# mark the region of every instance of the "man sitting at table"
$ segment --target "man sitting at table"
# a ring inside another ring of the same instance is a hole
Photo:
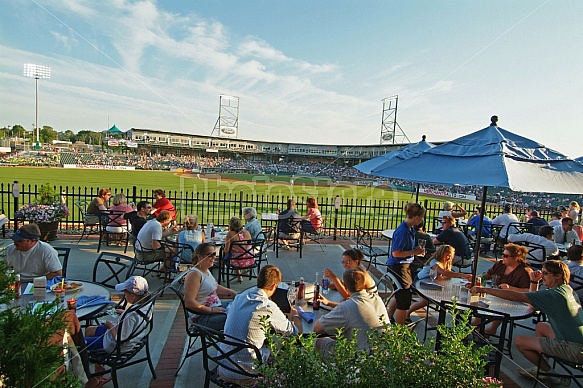
[[[18,229],[11,237],[14,243],[10,245],[6,248],[6,255],[4,259],[9,267],[13,267],[16,273],[20,274],[22,282],[32,282],[35,277],[44,276],[49,280],[57,276],[62,276],[62,266],[59,260],[57,251],[50,245],[40,240],[41,233],[37,224],[30,223]]]
[[[500,243],[501,244],[507,243],[504,240],[507,236],[509,234],[517,233],[517,230],[514,228],[508,230],[511,223],[519,222],[519,221],[516,215],[512,213],[512,209],[510,204],[505,204],[503,208],[503,214],[496,217],[492,221],[494,225],[501,225],[503,226],[500,231],[500,235],[495,237],[501,240]]]
[[[138,235],[135,249],[136,257],[140,261],[150,263],[160,261],[167,260],[168,256],[161,244],[160,240],[170,235],[180,232],[181,228],[176,227],[168,228],[168,227],[172,221],[172,215],[169,211],[163,210],[156,218],[149,221],[143,226]],[[160,271],[164,272],[170,263],[166,262]]]
[[[468,221],[466,226],[474,228],[468,231],[468,236],[475,236],[477,233],[477,229],[479,225],[480,212],[481,208],[479,205],[475,210],[474,214]],[[484,213],[482,228],[482,238],[487,237],[491,237],[491,227],[493,223],[491,219],[486,215]]]
[[[508,242],[522,242],[533,243],[541,246],[545,249],[541,249],[535,246],[526,247],[529,248],[529,256],[538,262],[542,262],[549,256],[558,254],[558,248],[553,239],[554,231],[552,227],[547,225],[540,227],[538,235],[530,233],[514,234],[508,236]]]
[[[551,372],[551,367],[543,355],[553,356],[579,365],[583,364],[583,312],[576,300],[572,289],[568,284],[570,277],[570,272],[566,264],[558,260],[548,260],[543,263],[542,271],[530,272],[531,283],[530,292],[522,293],[514,291],[482,287],[472,287],[471,294],[486,293],[503,299],[520,302],[529,303],[548,317],[549,322],[538,322],[535,329],[535,336],[518,336],[515,340],[515,344],[518,350],[532,363],[540,366],[540,370],[544,372]],[[541,381],[557,385],[570,386],[570,378],[539,376]],[[526,369],[520,369],[518,373],[533,380],[537,374],[537,366]],[[547,288],[543,290],[538,290],[541,279]]]
[[[293,306],[287,317],[281,310],[270,298],[275,292],[282,278],[281,270],[273,265],[265,265],[259,272],[257,279],[257,285],[237,295],[233,301],[227,308],[227,317],[224,328],[224,333],[252,344],[261,350],[264,361],[270,353],[263,346],[266,337],[260,319],[265,316],[269,317],[269,325],[275,332],[287,335],[302,332],[302,325]],[[255,352],[247,350],[236,353],[229,358],[235,362],[251,374],[255,370]],[[219,367],[218,373],[221,378],[244,387],[251,387],[257,384],[255,379],[244,376]],[[221,349],[224,353],[231,351],[233,347],[221,343]],[[293,322],[288,319],[293,319]]]
[[[278,237],[281,242],[281,247],[288,250],[291,249],[288,243],[287,239],[298,239],[300,235],[300,226],[299,221],[302,221],[302,216],[295,210],[296,202],[292,199],[288,199],[287,204],[287,209],[278,215],[278,227],[279,233]],[[298,224],[291,223],[290,220],[298,220]]]
[[[433,239],[434,245],[443,244],[447,244],[453,246],[455,250],[455,256],[453,262],[454,265],[462,263],[464,259],[469,259],[470,257],[469,243],[466,237],[455,225],[455,220],[453,216],[442,216],[442,226],[443,230]]]
[[[576,245],[582,244],[577,234],[573,229],[574,225],[574,221],[569,217],[564,217],[561,221],[561,226],[554,226],[555,242],[558,244],[568,244],[573,243]]]
[[[536,228],[540,228],[540,227],[548,225],[548,223],[545,219],[541,218],[539,212],[535,210],[533,210],[526,216],[528,216],[528,220],[526,222],[527,224],[531,224],[532,225]]]
[[[131,233],[136,239],[141,228],[147,223],[152,207],[150,203],[146,201],[141,201],[137,203],[136,210],[125,214],[123,217],[129,221],[131,225]]]
[[[378,293],[369,293],[365,287],[365,274],[361,269],[355,268],[350,268],[345,271],[343,275],[344,286],[350,295],[349,299],[337,305],[332,311],[318,319],[314,325],[314,332],[320,334],[335,335],[338,328],[343,329],[343,334],[348,338],[352,337],[354,330],[357,330],[356,337],[358,349],[368,349],[368,342],[367,331],[372,328],[379,328],[389,323],[387,310],[383,302]],[[329,353],[335,345],[335,340],[328,338],[320,338],[316,340],[316,347],[321,351],[323,359],[327,360]]]

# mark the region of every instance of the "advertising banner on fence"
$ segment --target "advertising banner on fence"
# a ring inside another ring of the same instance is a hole
[[[131,166],[126,166],[104,165],[87,165],[67,164],[63,164],[63,168],[67,168],[88,169],[98,169],[119,170],[135,170],[135,167]]]
[[[476,200],[476,196],[474,195],[457,193],[453,193],[444,191],[437,190],[424,188],[420,188],[420,193],[444,197],[460,199],[469,200]]]

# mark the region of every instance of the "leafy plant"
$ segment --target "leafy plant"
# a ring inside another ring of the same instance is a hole
[[[15,306],[8,305],[7,309],[0,311],[0,386],[21,387],[31,387],[35,386],[50,387],[77,387],[81,385],[72,373],[67,372],[56,375],[55,373],[63,364],[63,344],[51,342],[55,334],[65,329],[64,310],[50,311],[56,306],[56,302],[45,304],[33,313],[31,305],[25,309]],[[15,298],[10,286],[14,281],[13,276],[7,274],[7,265],[0,257],[0,302],[6,303]]]
[[[59,195],[50,183],[46,183],[41,185],[38,191],[38,194],[35,200],[35,203],[41,205],[52,205],[60,201]]]
[[[480,388],[501,387],[502,383],[498,380],[484,376],[485,356],[492,348],[488,346],[477,348],[464,341],[474,328],[469,324],[469,311],[465,312],[453,310],[451,324],[438,326],[442,336],[440,352],[435,353],[433,340],[426,344],[420,343],[415,333],[411,332],[407,327],[398,325],[387,325],[381,330],[372,330],[368,332],[370,351],[358,349],[354,335],[350,340],[338,334],[335,347],[326,363],[321,359],[320,351],[315,348],[314,343],[316,336],[312,334],[298,337],[288,338],[270,332],[266,317],[263,321],[269,349],[272,355],[271,361],[257,366],[262,376],[257,383],[261,387],[287,387],[310,386],[339,388],[344,387],[461,387]]]

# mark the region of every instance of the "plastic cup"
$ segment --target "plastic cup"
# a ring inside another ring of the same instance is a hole
[[[76,299],[71,298],[66,301],[68,310],[71,310],[76,311]]]

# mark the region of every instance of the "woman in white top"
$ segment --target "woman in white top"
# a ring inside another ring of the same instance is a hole
[[[214,245],[209,243],[202,243],[197,246],[193,255],[194,268],[185,276],[184,290],[185,306],[190,311],[192,321],[219,331],[223,329],[226,319],[225,308],[219,299],[220,297],[231,299],[235,297],[236,292],[218,284],[209,269],[213,267],[216,257],[216,250]]]
[[[177,239],[178,243],[183,244],[189,245],[192,249],[192,251],[187,249],[183,250],[182,257],[179,258],[181,262],[190,263],[192,259],[191,255],[199,244],[206,242],[205,234],[199,228],[197,215],[187,215],[184,221],[184,226],[185,230],[182,230],[179,234]]]

